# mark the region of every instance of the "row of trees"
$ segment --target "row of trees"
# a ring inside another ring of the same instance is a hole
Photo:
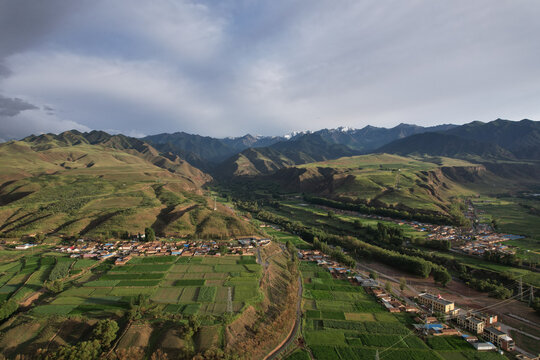
[[[396,218],[396,219],[411,220],[436,224],[446,225],[454,223],[448,216],[436,213],[421,212],[416,209],[403,210],[392,207],[376,207],[361,203],[355,203],[333,200],[325,198],[304,195],[304,201],[314,204],[332,207],[338,209],[359,212],[365,214]]]
[[[489,296],[494,297],[498,299],[505,299],[510,298],[513,294],[512,290],[509,289],[495,280],[484,280],[475,278],[472,276],[462,275],[468,286],[480,291],[489,293]]]
[[[415,237],[411,238],[411,243],[415,245],[421,246],[426,248],[433,249],[441,251],[449,251],[451,247],[451,242],[447,240],[440,240],[434,239],[432,240],[418,237]]]
[[[357,257],[370,258],[419,276],[428,277],[432,272],[437,281],[444,285],[452,278],[444,267],[435,264],[419,257],[402,254],[397,251],[382,248],[379,246],[367,243],[351,236],[330,234],[319,228],[314,228],[308,227],[297,221],[292,221],[286,218],[255,207],[250,203],[242,202],[237,204],[240,207],[255,214],[258,219],[268,222],[277,224],[287,231],[297,234],[307,241],[313,243],[316,238],[321,242],[341,247]],[[381,223],[376,229],[371,228],[370,232],[377,235],[379,241],[396,241],[395,238],[403,239],[403,234],[401,230],[385,225]]]

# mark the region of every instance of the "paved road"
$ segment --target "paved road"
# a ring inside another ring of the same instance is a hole
[[[276,359],[284,349],[285,350],[295,339],[302,322],[302,314],[301,305],[303,288],[302,279],[299,274],[298,281],[299,285],[298,292],[298,297],[296,315],[295,323],[293,329],[290,334],[285,341],[268,355],[263,360],[269,360]]]
[[[513,330],[520,333],[533,338],[537,340],[540,340],[540,338],[510,326],[499,322],[498,325],[502,328],[500,329],[510,335],[510,330]],[[515,345],[515,350],[529,357],[533,358],[536,356]]]

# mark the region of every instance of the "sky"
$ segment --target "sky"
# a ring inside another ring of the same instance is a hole
[[[403,122],[426,126],[447,123],[461,124],[477,120],[540,118],[540,1],[514,0],[396,0],[274,0],[270,1],[248,0],[196,1],[182,0],[0,0],[0,141],[35,134],[76,129],[84,131],[96,129],[138,137],[157,133],[182,131],[217,137],[240,136],[244,134],[281,135],[296,130],[313,130],[343,126],[357,128],[368,125],[391,127]]]

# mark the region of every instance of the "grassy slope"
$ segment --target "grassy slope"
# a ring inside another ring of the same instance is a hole
[[[186,164],[172,172],[159,167],[148,161],[134,151],[116,149],[100,145],[80,144],[72,146],[57,146],[53,140],[42,149],[31,148],[33,144],[21,141],[0,145],[0,236],[15,237],[42,232],[69,235],[80,234],[94,236],[110,231],[127,231],[133,233],[143,232],[145,227],[152,226],[160,233],[179,236],[199,235],[206,237],[226,237],[232,234],[248,234],[254,231],[232,214],[220,208],[216,212],[210,211],[200,187],[209,177]],[[198,213],[192,216],[193,210]]]
[[[472,195],[471,191],[444,176],[440,172],[440,167],[458,167],[462,168],[478,166],[466,161],[442,157],[438,158],[417,158],[386,154],[372,154],[307,164],[298,167],[307,169],[326,168],[333,168],[338,174],[334,178],[354,177],[354,181],[344,181],[331,191],[334,195],[369,201],[376,200],[386,205],[396,205],[401,204],[411,208],[439,211],[443,210],[448,203],[450,198],[462,195]]]

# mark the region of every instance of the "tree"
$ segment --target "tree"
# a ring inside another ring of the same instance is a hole
[[[433,277],[436,282],[440,283],[443,287],[447,285],[450,280],[452,279],[450,274],[449,273],[446,268],[439,266],[435,267],[432,271],[433,273]]]
[[[59,279],[56,280],[52,281],[46,281],[44,284],[45,288],[49,291],[56,294],[57,293],[59,293],[63,291],[64,283]]]
[[[105,347],[109,347],[116,338],[119,327],[116,321],[108,319],[98,321],[98,322],[94,328],[93,333],[94,338],[100,341]]]
[[[392,285],[391,285],[390,281],[386,281],[385,286],[385,290],[389,293],[391,293],[392,289]]]
[[[101,346],[99,340],[94,340],[92,341],[84,341],[72,346],[68,345],[61,347],[58,351],[53,358],[61,360],[93,360],[98,359],[101,354]]]
[[[405,290],[406,286],[406,279],[402,277],[401,279],[400,277],[400,290],[403,292]]]
[[[374,271],[370,271],[369,276],[371,278],[375,280],[378,278],[378,274]]]
[[[155,233],[153,229],[149,227],[148,227],[146,228],[145,229],[145,237],[146,241],[150,242],[155,241]]]
[[[150,359],[153,360],[169,360],[169,358],[167,354],[165,353],[160,349],[157,350],[157,351],[153,353]]]
[[[223,255],[228,253],[229,252],[229,248],[225,245],[221,245],[219,248],[219,253]]]

